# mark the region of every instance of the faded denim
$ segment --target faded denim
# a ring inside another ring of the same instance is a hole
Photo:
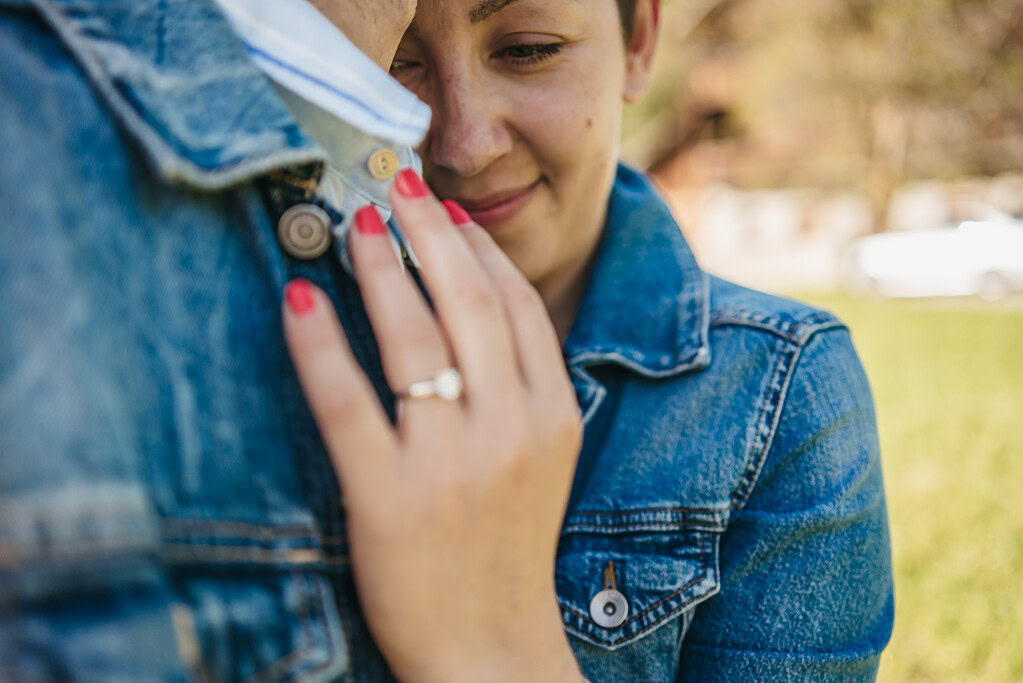
[[[337,484],[287,356],[279,320],[281,289],[294,276],[310,279],[330,293],[359,359],[388,409],[394,409],[356,286],[333,252],[311,262],[293,261],[276,244],[276,218],[295,196],[289,179],[315,179],[323,168],[324,153],[296,123],[211,2],[162,0],[0,0],[0,330],[0,680],[392,680],[357,608]],[[614,190],[600,256],[565,354],[587,422],[586,437],[559,548],[556,583],[565,626],[584,672],[593,681],[870,680],[890,632],[893,604],[884,496],[870,391],[845,327],[829,314],[736,287],[701,272],[664,205],[643,177],[622,167]],[[588,614],[609,559],[631,610],[620,627],[601,629]]]

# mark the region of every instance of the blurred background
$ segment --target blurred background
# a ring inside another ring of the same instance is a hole
[[[1016,0],[821,0],[806,4],[771,0],[671,0],[665,4],[654,88],[646,100],[626,113],[624,157],[650,170],[674,209],[690,243],[706,270],[743,284],[800,298],[835,311],[849,323],[876,394],[890,511],[897,595],[895,633],[881,666],[881,681],[1023,681],[1023,2]]]

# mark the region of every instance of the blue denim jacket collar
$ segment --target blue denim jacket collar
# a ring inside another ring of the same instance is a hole
[[[319,178],[325,158],[324,152],[301,128],[251,59],[225,17],[212,0],[173,2],[158,0],[31,0],[61,35],[121,125],[140,146],[156,173],[166,182],[187,184],[202,190],[217,190],[271,171],[298,167],[303,178]]]
[[[697,263],[669,209],[649,181],[639,172],[620,164],[610,199],[604,233],[588,287],[572,330],[563,348],[570,370],[601,363],[615,363],[648,378],[662,378],[709,365],[709,280]]]

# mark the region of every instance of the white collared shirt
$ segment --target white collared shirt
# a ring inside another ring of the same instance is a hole
[[[367,204],[375,204],[386,222],[392,211],[386,195],[393,173],[383,178],[371,171],[371,160],[375,152],[390,151],[398,158],[398,169],[410,167],[421,173],[421,162],[411,147],[420,143],[429,128],[431,109],[371,60],[307,0],[215,0],[232,24],[256,65],[269,77],[281,98],[302,126],[325,150],[329,161],[317,193],[343,215],[343,221],[334,228],[335,237],[343,244],[356,211]],[[346,248],[339,252],[348,269]]]
[[[306,0],[215,0],[229,19],[257,65],[275,82],[309,102],[373,136],[390,140],[395,144],[415,146],[424,138],[430,122],[430,108],[391,77],[359,49],[333,24]]]

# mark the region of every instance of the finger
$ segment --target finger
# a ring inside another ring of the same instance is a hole
[[[392,389],[400,393],[416,382],[430,379],[441,369],[452,366],[453,360],[439,325],[421,293],[412,280],[403,270],[389,240],[387,230],[375,208],[368,205],[357,212],[355,218],[356,230],[350,235],[350,250],[362,297],[377,339],[386,376]],[[434,398],[410,402],[403,411],[401,425],[414,428],[414,420],[424,421],[436,428],[451,421],[452,407]]]
[[[285,287],[283,317],[286,340],[301,385],[337,473],[348,494],[376,488],[396,462],[398,452],[393,431],[373,389],[354,358],[329,298],[306,280],[294,280]]]
[[[485,230],[474,222],[463,208],[453,200],[445,200],[443,204],[493,282],[505,306],[523,376],[531,389],[546,395],[553,393],[572,398],[574,394],[565,369],[561,344],[547,310],[539,294]]]
[[[465,379],[469,401],[500,412],[507,401],[515,397],[522,384],[509,323],[499,296],[488,275],[458,229],[453,224],[447,212],[414,171],[406,170],[399,174],[389,193],[395,214],[422,266],[421,275],[430,293],[447,337]]]

